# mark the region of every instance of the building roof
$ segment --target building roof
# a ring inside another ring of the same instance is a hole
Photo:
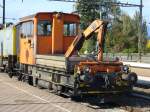
[[[79,15],[74,13],[70,13],[56,12],[38,12],[38,13],[27,16],[20,18],[20,20],[21,22],[26,21],[33,20],[35,16],[37,16],[39,14],[52,14],[59,13],[67,15],[72,15],[80,17],[79,16]]]

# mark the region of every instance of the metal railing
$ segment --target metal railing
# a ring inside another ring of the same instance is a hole
[[[137,62],[150,63],[150,53],[144,54],[142,54],[141,61],[139,61],[139,54],[137,53],[104,53],[104,57],[108,60],[115,59],[117,56],[120,60],[121,61],[126,61]]]

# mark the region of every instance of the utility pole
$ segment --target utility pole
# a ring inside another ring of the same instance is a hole
[[[141,37],[143,37],[142,32],[143,34],[142,30],[143,32],[143,26],[142,28],[143,24],[143,15],[142,14],[143,2],[144,1],[140,0],[140,8],[139,6],[140,10],[140,14],[139,21],[140,21],[139,26],[140,24],[139,32],[138,45],[139,61],[141,62],[142,52],[142,42],[143,38]]]
[[[5,24],[5,0],[3,0],[3,24]]]

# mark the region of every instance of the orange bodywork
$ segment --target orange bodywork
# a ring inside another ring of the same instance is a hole
[[[32,21],[33,23],[33,36],[31,37],[23,37],[22,39],[21,33],[23,32],[20,32],[20,63],[25,64],[34,65],[35,63],[35,59],[36,55],[40,54],[41,55],[49,55],[60,54],[64,54],[67,50],[69,46],[72,42],[74,40],[75,36],[65,36],[64,33],[64,23],[73,23],[79,26],[80,19],[78,15],[73,14],[59,13],[56,12],[52,13],[48,13],[44,12],[42,13],[38,13],[34,15],[22,18],[20,22],[21,26],[24,22],[25,23],[28,21]],[[43,21],[41,20],[46,20],[50,22],[52,27],[51,26],[51,30],[52,30],[50,35],[38,35],[38,21]]]
[[[120,72],[121,70],[121,66],[124,65],[120,62],[80,62],[78,66],[78,69],[79,67],[81,71],[82,69],[83,71],[84,67],[89,67],[90,71],[90,73],[94,75],[95,74],[99,72],[104,73],[111,73]]]
[[[63,45],[63,49],[64,53],[66,53],[64,52],[68,50],[68,48],[72,42],[75,37],[73,36],[67,36],[63,39],[63,43],[66,43],[64,44]]]
[[[30,64],[35,63],[34,56],[34,51],[33,53],[34,49],[31,47],[31,43],[29,42],[30,40],[25,38],[21,39],[20,40],[20,62],[24,63],[25,64]],[[31,39],[32,42],[34,40],[32,39]]]
[[[34,29],[36,29],[34,31],[36,40],[35,38],[36,47],[35,45],[36,49],[36,50],[35,54],[41,54],[42,55],[47,54],[51,54],[52,52],[52,35],[46,36],[41,35],[37,35],[38,30],[37,29],[38,25],[37,27],[38,23],[38,21],[41,20],[49,20],[51,23],[53,20],[53,14],[49,13],[38,13],[40,14],[36,14],[35,19],[34,17],[35,25]]]
[[[64,45],[63,38],[63,22],[64,24],[63,20],[63,16],[61,14],[57,14],[53,16],[53,26],[52,30],[53,28],[52,33],[52,54],[62,54],[63,52],[63,43]]]
[[[37,54],[42,54],[40,55],[45,54],[52,54],[52,38],[50,37],[47,38],[43,36],[44,37],[37,37]],[[44,44],[45,44],[45,45],[44,46]],[[47,45],[47,46],[46,47],[46,45]]]

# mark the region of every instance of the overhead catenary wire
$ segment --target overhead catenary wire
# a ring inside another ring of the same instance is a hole
[[[81,3],[93,4],[101,4],[102,6],[108,4],[115,6],[128,7],[140,7],[141,5],[140,3],[140,5],[136,4],[132,4],[127,2],[128,3],[118,2],[112,2],[108,1],[102,2],[91,2],[93,1],[85,2],[84,1]],[[47,1],[52,1],[65,2],[69,2],[80,3],[78,0],[49,0]],[[143,7],[144,6],[142,6],[142,7]]]
[[[19,19],[17,18],[13,18],[5,17],[5,19],[17,20]],[[2,17],[0,17],[0,18],[4,18]]]
[[[75,0],[47,0],[49,1],[53,1],[64,2],[78,2]]]

